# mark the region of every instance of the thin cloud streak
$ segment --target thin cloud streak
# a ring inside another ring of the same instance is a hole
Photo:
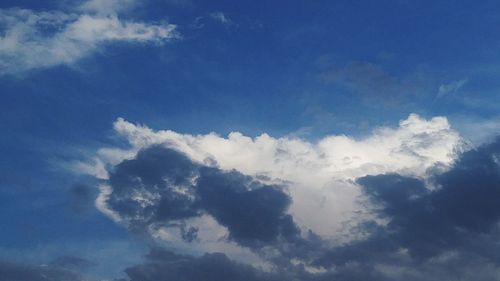
[[[148,44],[161,44],[180,37],[174,24],[162,23],[156,24],[124,20],[117,16],[122,8],[133,2],[119,4],[114,2],[100,1],[93,0],[83,3],[79,9],[67,12],[57,11],[40,12],[31,10],[15,8],[0,10],[0,22],[4,27],[3,34],[0,38],[0,74],[16,74],[33,69],[44,68],[59,65],[70,65],[100,49],[101,47],[113,42],[122,42]]]

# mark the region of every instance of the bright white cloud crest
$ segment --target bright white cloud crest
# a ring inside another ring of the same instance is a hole
[[[426,120],[413,113],[395,128],[382,127],[375,129],[367,138],[355,139],[344,135],[334,136],[327,136],[314,143],[302,139],[289,137],[275,138],[265,134],[252,138],[237,132],[230,133],[226,138],[213,133],[202,135],[181,134],[168,130],[155,131],[145,126],[137,125],[120,118],[114,123],[115,132],[125,138],[131,145],[131,149],[103,148],[98,151],[94,164],[79,164],[79,169],[103,179],[107,179],[107,172],[104,167],[117,164],[126,159],[134,158],[140,149],[159,144],[183,152],[196,162],[217,166],[225,170],[235,169],[247,175],[257,176],[265,182],[286,182],[292,201],[289,211],[297,224],[304,230],[310,229],[323,237],[336,243],[357,238],[345,235],[349,227],[346,223],[355,223],[365,218],[371,212],[360,202],[361,189],[353,181],[360,176],[388,173],[397,173],[425,179],[435,166],[444,169],[450,166],[462,145],[460,135],[451,128],[446,118],[438,117]],[[215,222],[212,218],[203,217],[187,223],[204,230],[203,236],[208,239],[189,245],[181,240],[178,229],[156,229],[151,232],[153,236],[173,242],[179,247],[186,249],[193,247],[200,251],[224,251],[233,258],[248,261],[251,254],[233,243],[219,242],[226,231],[222,226],[214,227]],[[103,188],[96,206],[119,222],[121,217],[108,208],[105,203],[111,187],[107,186]],[[204,223],[212,226],[204,227]]]

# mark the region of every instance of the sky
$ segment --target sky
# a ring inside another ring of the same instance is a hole
[[[257,281],[286,280],[310,281],[333,280],[500,280],[500,204],[500,51],[500,3],[496,1],[416,1],[412,0],[346,1],[53,0],[1,0],[0,13],[0,281],[89,281],[234,280]]]

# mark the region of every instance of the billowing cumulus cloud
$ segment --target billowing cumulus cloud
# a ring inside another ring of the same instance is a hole
[[[231,272],[236,279],[242,271],[248,280],[366,280],[452,280],[458,276],[471,280],[497,280],[500,259],[495,238],[499,232],[500,208],[497,203],[500,193],[500,140],[469,150],[443,116],[427,120],[411,115],[396,128],[379,128],[363,139],[355,139],[345,136],[328,136],[314,143],[295,138],[275,138],[265,135],[252,138],[233,132],[226,138],[213,134],[193,136],[167,131],[157,131],[119,119],[115,124],[115,130],[130,142],[129,149],[105,148],[99,150],[93,164],[80,163],[77,167],[102,179],[101,193],[96,203],[97,207],[116,221],[133,231],[148,235],[158,242],[146,262],[126,270],[132,281],[169,275],[180,280],[193,280],[202,275],[218,280],[223,272]]]
[[[466,152],[460,156],[452,169],[432,178],[437,189],[433,190],[427,189],[422,181],[397,175],[383,175],[363,177],[357,181],[363,185],[369,197],[381,205],[380,213],[390,219],[387,229],[387,236],[400,247],[404,247],[413,256],[421,259],[431,257],[449,250],[457,250],[470,251],[493,260],[498,260],[499,256],[495,237],[498,233],[498,222],[500,218],[500,208],[497,200],[500,196],[500,139],[495,142]],[[477,243],[492,243],[485,248],[477,248]]]
[[[226,138],[213,134],[195,136],[179,134],[172,131],[154,131],[146,127],[133,124],[119,118],[115,124],[115,131],[131,143],[131,149],[102,148],[99,152],[94,165],[81,164],[76,168],[86,171],[104,179],[108,177],[105,167],[117,165],[123,160],[133,158],[139,150],[157,144],[182,152],[195,162],[217,167],[226,171],[234,169],[246,175],[252,176],[267,184],[285,184],[292,199],[289,212],[303,231],[311,230],[322,236],[334,236],[340,240],[339,231],[345,230],[344,223],[360,217],[359,213],[365,210],[357,200],[362,190],[352,181],[359,177],[394,172],[421,178],[425,178],[429,170],[444,169],[453,163],[454,156],[462,143],[458,133],[451,129],[446,119],[441,117],[425,120],[415,115],[410,115],[408,119],[402,120],[397,128],[378,127],[369,137],[357,140],[343,135],[326,137],[315,143],[296,138],[274,138],[265,134],[252,139],[237,132],[232,133]],[[101,198],[102,200],[110,186],[104,186]],[[99,203],[101,209],[106,210],[105,206]],[[326,222],[323,217],[330,217]]]
[[[380,268],[392,268],[392,275],[402,277],[414,275],[414,280],[431,280],[426,274],[434,274],[425,271],[440,272],[442,280],[453,280],[459,277],[463,280],[498,280],[500,256],[497,240],[499,232],[500,208],[497,201],[500,196],[500,138],[497,141],[463,153],[450,170],[431,178],[433,188],[429,188],[424,181],[415,178],[402,176],[397,174],[387,174],[362,177],[356,181],[363,186],[364,194],[378,207],[376,213],[388,220],[387,225],[364,225],[363,230],[370,233],[369,238],[326,250],[314,264],[328,266],[343,264],[356,263],[376,265]]]
[[[217,168],[209,167],[195,163],[180,152],[161,146],[154,146],[140,150],[135,158],[121,162],[110,175],[109,181],[112,191],[108,196],[106,203],[109,208],[119,215],[122,222],[133,229],[143,230],[158,226],[165,231],[180,231],[181,238],[189,243],[198,239],[199,226],[191,223],[194,219],[202,219],[202,216],[210,216],[219,224],[225,236],[218,237],[218,239],[226,238],[244,246],[261,248],[280,239],[291,240],[296,238],[298,231],[290,215],[285,214],[291,200],[281,186],[263,184],[236,171],[223,171]]]
[[[92,53],[105,44],[113,42],[163,43],[177,37],[175,25],[164,23],[150,23],[125,20],[121,18],[119,13],[136,1],[100,1],[92,0],[85,2],[71,11],[38,11],[16,8],[0,9],[0,74],[17,73],[31,69],[47,67],[63,64],[70,64]]]

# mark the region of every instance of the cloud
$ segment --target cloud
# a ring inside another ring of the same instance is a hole
[[[128,1],[120,4],[116,1],[93,1],[84,2],[80,8],[72,12],[54,11],[39,12],[25,9],[13,8],[0,10],[0,24],[2,31],[0,37],[0,74],[13,74],[32,69],[42,68],[65,64],[71,64],[91,54],[104,45],[114,42],[154,43],[159,44],[178,38],[175,25],[164,23],[155,24],[125,20],[121,19],[117,13],[133,1]]]
[[[0,262],[0,278],[3,280],[30,281],[75,281],[84,280],[79,276],[71,271],[54,266],[50,265],[31,265],[18,263],[6,262]]]
[[[385,277],[372,268],[359,265],[352,265],[348,267],[340,267],[334,271],[317,273],[311,273],[305,270],[303,266],[294,266],[275,271],[263,271],[241,263],[233,261],[223,254],[219,253],[205,254],[201,256],[197,257],[176,254],[160,248],[152,248],[149,254],[146,257],[148,262],[127,268],[126,272],[131,281],[168,280],[183,280],[187,281],[196,280],[216,280],[220,281],[231,280],[254,281],[292,280],[311,281],[342,280],[348,281],[361,280],[392,280]]]
[[[447,84],[441,84],[439,87],[438,92],[436,98],[440,98],[450,94],[452,94],[456,92],[462,88],[468,81],[468,79],[461,79],[463,80],[459,80],[451,82]]]
[[[253,139],[235,131],[226,138],[213,134],[195,136],[179,134],[172,131],[154,131],[146,127],[135,125],[120,119],[114,124],[116,132],[127,139],[132,145],[131,149],[104,148],[99,151],[94,166],[95,175],[106,178],[106,172],[103,167],[116,165],[126,159],[131,159],[143,148],[156,144],[163,145],[181,152],[197,163],[203,163],[210,166],[214,163],[222,170],[234,169],[244,174],[261,178],[265,183],[274,184],[287,183],[292,202],[289,211],[303,230],[311,229],[316,233],[329,236],[334,235],[343,228],[343,223],[354,217],[359,217],[358,212],[362,207],[356,202],[361,190],[351,180],[367,175],[393,172],[425,178],[427,170],[437,165],[444,167],[451,165],[455,154],[461,143],[458,133],[451,129],[446,119],[442,117],[425,120],[416,115],[410,115],[408,119],[401,121],[398,128],[378,128],[368,137],[358,140],[345,136],[327,136],[314,144],[297,138],[275,138],[264,134]],[[323,221],[322,216],[330,216],[328,221]]]
[[[93,164],[75,165],[105,180],[101,186],[101,194],[96,203],[99,209],[120,223],[128,225],[128,218],[139,218],[141,222],[183,220],[175,227],[164,227],[154,228],[153,237],[187,249],[212,252],[223,251],[231,257],[242,256],[256,260],[245,248],[253,248],[264,241],[274,241],[277,233],[290,240],[296,225],[301,232],[300,239],[308,239],[310,231],[316,235],[339,242],[356,238],[349,231],[350,227],[370,216],[358,199],[362,190],[353,180],[366,175],[393,172],[424,178],[436,167],[443,169],[452,165],[455,155],[461,144],[460,138],[443,116],[427,120],[411,114],[408,119],[402,120],[397,128],[378,128],[368,137],[358,140],[344,136],[327,136],[314,144],[297,138],[274,138],[264,134],[253,139],[236,132],[232,133],[226,138],[213,134],[195,136],[179,134],[172,131],[156,131],[118,119],[114,125],[117,133],[127,139],[131,145],[131,149],[104,148],[99,150]],[[253,211],[256,216],[265,217],[270,222],[262,221],[262,225],[269,225],[267,234],[258,229],[245,230],[243,225],[234,224],[254,219],[236,210],[228,211],[236,201],[238,206],[258,206],[266,200],[275,200],[274,209],[259,208],[270,215]],[[151,193],[153,187],[166,185],[164,180],[172,177],[168,182],[182,187],[174,196],[166,190],[159,194]],[[206,238],[204,242],[196,241],[190,243],[181,236],[195,237],[194,233]],[[231,187],[219,184],[203,184],[212,178],[216,182],[231,182]],[[260,192],[241,192],[253,186],[261,186]],[[224,190],[227,198],[218,196],[217,190]],[[140,167],[149,167],[146,174],[140,174]],[[166,207],[158,208],[161,202],[174,210],[168,211]],[[226,236],[232,238],[222,243],[220,238]],[[130,173],[132,181],[124,181]]]
[[[234,251],[245,252],[238,245],[253,249],[260,249],[267,246],[273,246],[281,242],[288,242],[298,239],[299,231],[292,219],[286,212],[291,202],[283,186],[263,184],[236,171],[224,171],[195,163],[180,152],[161,146],[151,146],[138,152],[135,158],[121,162],[110,175],[108,182],[111,190],[105,201],[106,207],[119,217],[119,221],[133,231],[145,232],[152,236],[162,237],[171,242],[189,245],[192,250],[212,244],[227,248],[229,252]],[[234,253],[233,257],[237,257],[241,253]]]
[[[82,258],[73,256],[61,256],[57,258],[48,264],[52,266],[71,271],[80,271],[95,266],[96,264],[92,262]]]
[[[55,270],[63,272],[70,272],[72,276],[77,276],[82,278],[69,279],[75,281],[82,279],[88,281],[95,281],[112,280],[119,276],[124,276],[123,269],[126,267],[143,262],[142,255],[147,253],[147,248],[142,242],[135,239],[111,239],[104,237],[99,239],[78,239],[71,241],[63,241],[59,240],[50,242],[45,241],[32,246],[21,249],[12,245],[8,246],[0,247],[0,265],[2,262],[12,265],[16,265],[16,268],[31,268],[43,273],[40,269]],[[21,279],[3,279],[2,270],[0,270],[0,280],[23,280]],[[53,281],[53,279],[44,279],[44,281]]]
[[[223,254],[219,253],[205,254],[201,256],[197,257],[176,254],[160,248],[152,248],[149,254],[146,257],[148,262],[127,268],[126,272],[131,281],[168,280],[183,280],[187,281],[196,280],[216,280],[220,281],[231,280],[254,281],[294,280],[309,281],[343,280],[347,281],[362,280],[385,280],[381,274],[376,272],[373,268],[369,268],[362,266],[352,265],[349,267],[340,267],[333,272],[311,273],[305,270],[303,266],[294,266],[275,271],[263,271],[242,263],[233,261]]]
[[[397,261],[393,264],[373,264],[353,263],[336,266],[335,269],[324,272],[310,272],[301,266],[288,267],[273,271],[263,271],[241,263],[233,261],[223,254],[219,253],[207,254],[197,257],[177,254],[158,248],[153,248],[144,263],[129,267],[125,270],[131,281],[141,280],[145,281],[152,280],[239,280],[260,281],[283,280],[318,281],[334,280],[353,281],[365,280],[384,281],[396,281],[400,280],[423,281],[479,280],[481,281],[498,280],[499,268],[484,260],[471,258],[467,260],[458,258],[452,255],[434,261],[419,265]]]
[[[431,178],[433,189],[422,180],[395,174],[386,174],[359,178],[357,182],[363,186],[364,192],[378,208],[376,212],[388,220],[387,225],[376,227],[365,227],[365,231],[371,232],[371,236],[364,240],[333,249],[316,262],[324,266],[351,262],[376,263],[390,262],[394,265],[401,264],[393,258],[407,259],[414,262],[415,266],[443,262],[451,266],[455,263],[463,263],[472,264],[478,261],[484,264],[495,264],[495,272],[499,272],[498,263],[500,259],[497,237],[499,232],[500,208],[497,203],[500,193],[500,138],[494,142],[463,153],[457,160],[452,169]]]
[[[126,272],[131,281],[176,280],[194,281],[201,280],[214,280],[223,281],[227,280],[256,281],[261,281],[282,280],[276,278],[277,276],[257,270],[247,265],[235,262],[229,259],[223,254],[218,253],[208,254],[198,257],[189,256],[172,253],[159,248],[153,248],[147,256],[148,262],[137,266],[129,267]]]
[[[210,18],[224,24],[232,24],[232,20],[227,17],[223,12],[218,11],[210,14]]]
[[[370,101],[376,100],[380,102],[382,97],[382,101],[388,104],[393,103],[397,104],[408,100],[408,98],[413,98],[424,95],[429,91],[429,86],[433,84],[433,78],[421,69],[417,69],[412,72],[401,75],[396,75],[387,71],[381,65],[369,62],[359,61],[353,61],[343,65],[335,65],[328,61],[328,57],[320,59],[320,66],[323,68],[319,76],[322,81],[328,84],[336,86],[341,90],[363,97],[363,99]]]
[[[295,138],[274,138],[266,135],[250,138],[234,132],[226,138],[213,134],[192,136],[168,131],[157,131],[119,119],[115,124],[115,130],[130,142],[130,149],[104,148],[97,152],[96,167],[107,167],[105,171],[94,170],[107,188],[99,207],[113,214],[113,218],[133,231],[141,230],[154,238],[156,243],[145,263],[130,267],[126,271],[131,280],[162,280],[163,276],[179,280],[194,280],[202,276],[223,281],[222,271],[227,278],[250,280],[440,280],[498,280],[500,255],[496,238],[500,232],[500,209],[496,201],[500,196],[500,138],[492,143],[466,150],[457,134],[442,116],[426,120],[411,114],[395,128],[381,127],[365,138],[357,140],[346,136],[328,136],[314,143]]]

